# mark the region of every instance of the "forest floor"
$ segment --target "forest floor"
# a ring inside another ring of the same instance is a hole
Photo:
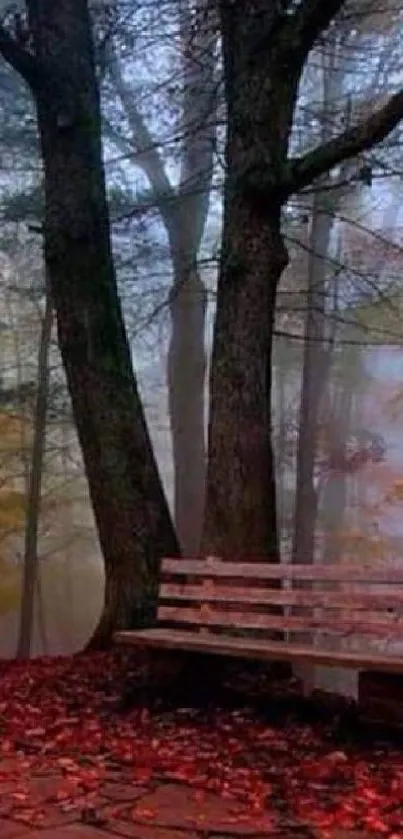
[[[298,839],[354,839],[373,837],[403,839],[403,748],[396,743],[357,731],[352,710],[331,700],[304,703],[294,683],[284,680],[269,682],[260,672],[233,672],[238,700],[231,708],[207,709],[124,707],[121,700],[127,686],[141,683],[142,663],[138,656],[120,651],[106,654],[84,654],[68,658],[37,659],[28,663],[0,662],[0,839],[111,839],[116,836],[140,839],[215,839],[279,837]]]

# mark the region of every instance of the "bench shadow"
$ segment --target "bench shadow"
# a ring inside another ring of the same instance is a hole
[[[387,722],[365,719],[356,700],[323,691],[315,691],[309,696],[304,695],[301,684],[293,676],[291,666],[287,663],[240,662],[218,656],[178,651],[149,650],[147,654],[142,681],[135,684],[128,683],[116,709],[119,714],[125,714],[136,708],[147,708],[152,713],[171,713],[179,709],[188,709],[202,714],[212,720],[215,711],[245,709],[269,725],[281,728],[298,723],[321,727],[325,740],[337,747],[350,744],[363,748],[403,748],[403,728]]]

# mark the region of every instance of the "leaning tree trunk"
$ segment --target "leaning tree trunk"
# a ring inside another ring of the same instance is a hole
[[[104,611],[92,643],[99,645],[107,642],[113,630],[141,624],[149,620],[153,607],[159,558],[166,552],[176,554],[178,547],[156,465],[132,368],[131,357],[118,296],[112,256],[101,146],[101,117],[88,10],[86,0],[32,0],[28,5],[35,52],[46,73],[45,83],[37,85],[36,98],[41,146],[45,172],[45,213],[44,236],[45,257],[57,319],[59,343],[68,383],[105,565],[106,585]]]

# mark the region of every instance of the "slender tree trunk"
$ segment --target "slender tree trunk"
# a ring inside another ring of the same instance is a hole
[[[36,402],[32,456],[29,474],[26,517],[22,599],[20,611],[20,622],[16,656],[18,660],[30,657],[34,621],[35,591],[41,596],[40,584],[38,576],[38,533],[40,513],[43,466],[46,432],[46,419],[48,398],[49,376],[49,351],[51,336],[53,316],[53,309],[50,295],[47,288],[46,295],[46,306],[42,322],[38,358],[38,384]]]
[[[303,364],[302,383],[297,450],[297,474],[295,502],[293,544],[292,553],[293,562],[313,563],[318,500],[315,485],[315,472],[320,405],[327,379],[329,349],[324,348],[325,329],[326,261],[333,218],[322,210],[318,195],[315,197],[312,220],[308,274],[307,312]]]
[[[214,163],[214,153],[216,142],[217,82],[215,74],[216,18],[215,6],[207,0],[198,0],[194,6],[187,0],[179,0],[179,24],[181,43],[183,81],[182,124],[182,156],[179,189],[179,201],[175,217],[164,218],[170,241],[174,280],[170,301],[171,324],[172,328],[167,364],[167,376],[175,477],[174,493],[175,521],[183,553],[189,556],[197,554],[200,549],[206,477],[205,414],[205,381],[206,369],[205,336],[207,293],[197,265],[198,256],[207,218]]]
[[[66,373],[104,559],[106,580],[104,612],[92,642],[95,647],[108,643],[112,630],[147,623],[153,614],[160,556],[166,553],[178,554],[178,546],[160,480],[131,363],[131,357],[118,296],[112,256],[101,145],[101,118],[88,7],[85,0],[31,0],[28,4],[35,54],[46,70],[48,82],[37,86],[36,97],[41,146],[45,173],[45,258],[57,319],[59,344]]]
[[[330,444],[334,454],[333,460],[335,465],[335,469],[330,471],[323,489],[321,517],[324,534],[323,561],[327,563],[337,563],[340,557],[343,532],[343,524],[347,498],[347,484],[349,477],[343,465],[346,451],[346,445],[350,429],[351,419],[353,387],[354,387],[353,378],[346,372],[346,379],[341,386],[341,393],[336,391],[333,396],[332,425],[332,434]]]
[[[313,198],[312,217],[309,246],[307,310],[297,453],[297,473],[295,503],[295,515],[292,554],[293,562],[310,563],[314,561],[318,500],[315,484],[315,472],[321,401],[325,390],[329,371],[331,349],[324,344],[326,336],[326,297],[328,289],[327,276],[327,259],[333,223],[333,214],[340,198],[337,191],[332,193],[316,191]],[[328,51],[321,57],[322,65],[322,141],[326,143],[333,135],[331,113],[333,103],[338,100],[342,78],[335,65],[339,50],[337,29],[329,37]],[[326,177],[316,184],[317,190],[329,184]]]
[[[332,216],[324,212],[320,199],[320,195],[316,194],[313,207],[308,272],[307,310],[303,364],[296,465],[297,474],[295,499],[292,559],[294,563],[312,563],[315,558],[315,540],[318,509],[318,493],[315,484],[315,472],[317,453],[317,444],[321,403],[328,376],[330,349],[324,347],[325,329],[326,264],[330,235],[333,222]],[[294,674],[302,681],[303,689],[307,694],[313,689],[316,677],[316,668],[309,664],[298,664],[293,667]],[[310,643],[312,637],[307,634],[299,637],[301,642]],[[311,587],[309,583],[294,583],[295,588]],[[305,610],[308,617],[310,610]]]
[[[41,654],[45,656],[49,654],[49,645],[46,621],[45,614],[46,616],[46,607],[43,593],[43,589],[41,575],[41,568],[38,561],[36,580],[36,594],[37,614],[38,638],[41,645]]]
[[[68,515],[63,517],[63,552],[64,590],[63,595],[65,606],[65,613],[68,617],[69,621],[63,640],[66,652],[70,652],[71,646],[71,638],[75,638],[76,608],[74,593],[72,561],[74,551],[81,552],[81,546],[78,540],[73,545],[73,551],[71,542],[71,531],[74,527],[74,522],[71,508],[69,508]],[[69,456],[70,439],[69,434],[70,426],[68,423],[67,416],[64,416],[62,424],[62,467],[63,477],[67,484],[69,477]],[[65,632],[65,621],[63,620],[62,625]]]
[[[167,366],[168,399],[172,438],[174,466],[174,496],[175,522],[184,555],[192,557],[199,552],[204,501],[206,457],[205,448],[205,378],[206,364],[204,340],[207,299],[206,289],[195,267],[179,267],[170,298],[171,321],[172,327]]]
[[[278,430],[277,439],[277,467],[276,471],[277,477],[278,524],[279,536],[280,544],[281,542],[281,534],[286,532],[286,527],[287,523],[286,518],[287,513],[286,506],[286,485],[287,453],[286,455],[287,439],[286,404],[286,370],[284,360],[283,339],[278,337],[277,342],[276,360],[274,364],[275,385],[276,399],[276,409]]]

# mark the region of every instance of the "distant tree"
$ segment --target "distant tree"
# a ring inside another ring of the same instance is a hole
[[[296,473],[295,518],[292,553],[293,560],[308,563],[313,561],[315,549],[315,534],[319,501],[314,480],[320,428],[324,404],[330,386],[334,350],[343,331],[343,322],[348,306],[348,293],[345,289],[348,270],[338,258],[332,239],[340,216],[354,216],[370,189],[377,165],[368,154],[352,160],[348,159],[315,183],[308,207],[309,248],[304,355],[303,362]],[[374,99],[381,97],[390,71],[396,67],[397,60],[393,46],[399,42],[399,34],[392,15],[382,19],[382,33],[390,26],[388,41],[379,38],[379,28],[374,20],[370,36],[378,46],[372,72],[366,71],[365,85],[352,97],[350,86],[368,63],[368,16],[357,18],[357,25],[352,29],[347,15],[335,21],[328,33],[312,53],[306,75],[311,75],[312,107],[308,98],[306,121],[309,127],[314,113],[316,128],[300,131],[302,148],[312,142],[311,133],[318,134],[323,143],[333,138],[343,123],[348,126],[371,106]],[[342,422],[346,436],[348,428],[346,409]],[[300,99],[300,111],[304,112],[305,98]],[[363,277],[361,293],[365,296],[367,292]],[[342,517],[341,491],[338,506]],[[365,331],[358,335],[365,342]],[[344,437],[340,433],[339,446]],[[333,401],[328,397],[328,408]]]
[[[173,451],[174,481],[174,512],[176,528],[183,552],[192,557],[199,549],[203,511],[206,459],[205,440],[205,331],[207,293],[198,262],[209,206],[216,147],[218,93],[215,12],[210,0],[198,0],[194,5],[187,0],[172,0],[167,24],[161,35],[161,49],[168,30],[177,32],[178,48],[166,85],[166,114],[160,124],[166,130],[165,122],[173,123],[174,153],[167,154],[137,101],[143,98],[137,82],[133,84],[133,49],[129,45],[139,37],[134,29],[142,9],[136,10],[136,19],[129,23],[125,14],[123,26],[118,27],[117,45],[108,49],[105,60],[105,83],[108,83],[106,113],[111,115],[106,124],[107,139],[127,155],[128,159],[145,173],[149,184],[144,202],[158,211],[166,232],[172,269],[172,280],[169,296],[171,327],[167,368],[168,401]],[[128,130],[121,126],[122,119],[113,119],[112,93],[116,93]],[[179,182],[176,186],[168,172],[171,158],[180,166]],[[152,38],[154,54],[156,33],[152,31]]]
[[[24,548],[23,583],[20,613],[20,623],[17,650],[17,658],[29,658],[31,649],[34,614],[35,592],[38,587],[38,539],[41,505],[42,484],[46,438],[46,427],[50,373],[49,366],[49,361],[53,316],[53,308],[49,289],[46,294],[45,309],[42,320],[38,356],[36,405],[35,409],[31,460],[29,465],[28,478]]]

